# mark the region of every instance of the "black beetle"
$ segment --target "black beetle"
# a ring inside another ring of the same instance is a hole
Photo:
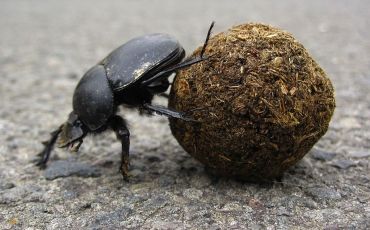
[[[161,106],[156,106],[151,104],[154,95],[164,93],[170,85],[168,77],[178,70],[205,60],[204,54],[214,23],[212,22],[199,57],[182,61],[185,56],[185,51],[176,39],[166,34],[150,34],[135,38],[129,41],[116,49],[100,62],[85,73],[75,89],[73,97],[73,110],[69,115],[68,120],[52,133],[50,140],[44,143],[45,147],[38,155],[37,165],[41,168],[45,168],[54,144],[58,140],[58,147],[68,147],[73,151],[77,151],[81,145],[85,136],[89,133],[99,133],[109,128],[115,132],[122,145],[121,161],[120,170],[124,179],[128,180],[130,134],[124,119],[116,114],[118,106],[122,104],[145,111],[150,114],[155,113],[188,121],[194,121],[182,112],[177,112]]]

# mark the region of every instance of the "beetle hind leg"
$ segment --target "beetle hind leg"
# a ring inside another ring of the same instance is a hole
[[[204,58],[203,57],[204,54],[209,41],[212,31],[213,28],[215,23],[213,20],[208,30],[206,38],[204,43],[200,54],[200,58]]]
[[[113,116],[113,117],[110,121],[110,126],[115,133],[118,140],[120,140],[122,145],[121,160],[120,168],[119,168],[124,180],[128,182],[129,176],[128,172],[129,170],[129,157],[130,137],[130,133],[127,127],[127,125],[125,121],[122,117],[118,116]]]

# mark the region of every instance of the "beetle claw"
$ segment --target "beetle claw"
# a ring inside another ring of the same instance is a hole
[[[119,170],[122,176],[124,181],[129,182],[129,179],[131,176],[128,171],[128,166],[130,165],[126,164],[123,164],[120,168],[120,170]]]
[[[39,169],[43,170],[47,168],[46,167],[47,165],[43,163],[37,163],[36,165]]]
[[[70,151],[75,153],[78,152],[79,149],[83,142],[83,140],[81,139],[76,143],[77,142],[73,142],[69,145],[69,149]]]
[[[35,166],[36,166],[40,169],[45,169],[46,167],[46,163],[44,163],[44,159],[43,158],[44,153],[43,151],[37,154],[37,155],[31,162],[35,164]]]
[[[129,174],[129,167],[130,163],[128,158],[124,158],[122,163],[121,164],[120,170],[124,180],[128,182],[129,180],[130,175]]]

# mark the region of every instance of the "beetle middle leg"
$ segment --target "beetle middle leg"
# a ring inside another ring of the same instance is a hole
[[[149,104],[150,103],[146,103],[144,104],[143,105],[143,109],[149,112],[150,113],[154,112],[160,115],[164,115],[168,117],[180,119],[186,121],[188,121],[197,122],[197,121],[188,117],[187,117],[185,112],[178,112],[162,106]]]
[[[129,162],[129,158],[130,138],[130,133],[127,127],[126,121],[121,117],[116,115],[111,118],[110,122],[110,126],[115,133],[117,138],[121,141],[122,147],[121,158],[120,171],[125,181],[128,181],[129,176],[128,172]]]

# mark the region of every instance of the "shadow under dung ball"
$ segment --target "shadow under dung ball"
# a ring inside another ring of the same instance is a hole
[[[326,132],[335,107],[333,87],[325,73],[311,57],[303,46],[289,33],[267,25],[257,24],[246,24],[233,27],[228,31],[216,35],[210,39],[206,52],[209,59],[179,72],[176,77],[170,94],[169,107],[179,111],[193,110],[190,115],[200,123],[170,119],[171,131],[182,147],[191,155],[200,161],[212,172],[216,174],[252,181],[263,181],[281,176],[285,170],[299,161]],[[199,55],[200,47],[192,55]]]

